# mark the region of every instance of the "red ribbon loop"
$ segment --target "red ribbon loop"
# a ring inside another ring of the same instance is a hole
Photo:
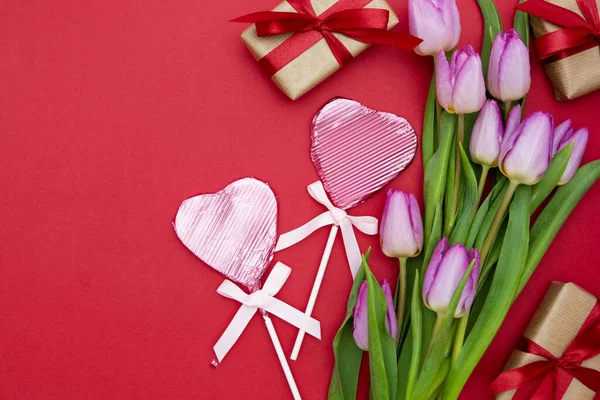
[[[288,3],[298,12],[282,12],[268,11],[252,13],[235,19],[230,22],[255,23],[258,37],[263,37],[289,33],[294,33],[291,37],[259,61],[264,70],[271,76],[282,68],[321,39],[324,38],[340,66],[345,65],[354,58],[351,53],[333,33],[338,33],[363,43],[388,45],[407,50],[413,50],[422,40],[405,33],[388,31],[389,11],[384,9],[368,9],[363,7],[370,1],[358,0],[341,0],[318,17],[312,7],[310,0],[288,0]]]
[[[584,328],[569,346],[561,358],[556,358],[545,348],[523,336],[516,347],[519,351],[542,357],[546,359],[527,364],[515,369],[503,372],[490,384],[490,391],[495,394],[517,389],[512,400],[546,400],[551,399],[560,400],[563,396],[573,379],[577,379],[592,391],[596,392],[600,391],[600,371],[595,370],[581,366],[583,362],[600,354],[600,307],[598,303],[584,325]]]
[[[600,45],[600,17],[596,0],[577,0],[577,4],[585,18],[572,11],[542,0],[530,0],[516,6],[516,9],[545,20],[559,26],[563,29],[546,34],[536,40],[536,46],[540,59],[544,60],[552,58],[558,60]]]

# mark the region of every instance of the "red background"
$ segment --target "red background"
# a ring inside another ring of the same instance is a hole
[[[196,259],[177,239],[170,224],[180,202],[197,193],[217,191],[239,177],[254,176],[270,183],[279,198],[281,233],[298,226],[324,210],[306,194],[306,185],[318,179],[309,158],[309,122],[314,112],[334,95],[354,98],[373,108],[405,115],[420,133],[424,102],[432,68],[432,60],[389,48],[373,48],[300,100],[292,103],[263,75],[238,36],[244,27],[226,21],[252,11],[273,8],[274,0],[95,1],[3,1],[0,7],[0,313],[0,399],[252,398],[281,399],[290,395],[263,323],[256,317],[218,370],[211,367],[212,347],[239,306],[214,292],[223,278]],[[481,399],[490,380],[497,375],[551,280],[573,281],[600,296],[600,276],[595,254],[600,231],[599,184],[584,197],[562,230],[465,389],[463,399]],[[338,237],[314,314],[322,323],[323,341],[306,340],[298,361],[290,363],[305,399],[322,399],[326,394],[333,362],[331,342],[342,319],[351,282],[341,242]],[[559,122],[570,116],[576,125],[590,125],[591,135],[584,161],[600,158],[599,114],[600,92],[566,103],[557,103],[539,62],[534,61],[532,90],[528,98],[527,112],[540,109],[553,113]],[[328,231],[324,229],[276,257],[293,267],[293,274],[279,297],[300,309],[304,308]],[[459,0],[464,33],[460,43],[480,46],[482,21],[474,0]],[[378,249],[378,238],[359,235],[361,247],[373,246],[372,262],[376,275],[395,281],[397,266]],[[389,186],[420,194],[422,185],[421,156]],[[381,215],[385,195],[384,190],[353,210],[354,215]],[[286,353],[290,353],[297,330],[276,319],[275,323]],[[512,24],[512,1],[498,1],[505,26]],[[407,26],[406,0],[392,0],[403,27]],[[367,398],[367,380],[362,379],[361,398]]]

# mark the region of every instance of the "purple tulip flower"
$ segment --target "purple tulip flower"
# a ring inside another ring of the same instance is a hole
[[[430,261],[424,278],[423,293],[424,301],[427,307],[439,314],[443,314],[447,312],[450,302],[464,275],[474,260],[474,265],[463,291],[454,315],[455,318],[459,318],[466,314],[472,305],[474,300],[480,269],[480,261],[479,252],[475,249],[466,250],[462,244],[458,243],[450,248],[448,238],[443,238],[436,247]]]
[[[570,119],[557,126],[554,132],[553,154],[555,154],[571,143],[573,143],[573,149],[565,171],[559,181],[557,185],[563,185],[567,183],[572,179],[580,165],[587,144],[589,133],[588,128],[582,128],[575,130],[572,126],[571,120]]]
[[[380,242],[383,253],[389,257],[404,258],[414,257],[421,253],[423,246],[423,224],[418,202],[413,194],[408,195],[400,190],[396,190],[390,189],[387,193],[386,201],[380,226]]]
[[[512,29],[507,32],[498,34],[493,43],[488,70],[488,90],[494,97],[505,102],[518,100],[524,97],[530,89],[531,79],[529,55],[529,51],[516,30]]]
[[[436,86],[437,98],[441,106],[447,111],[451,113],[464,114],[476,112],[481,109],[486,99],[486,95],[485,82],[483,76],[481,60],[479,54],[474,51],[473,47],[469,45],[453,53],[450,63],[449,64],[443,51],[438,54],[438,60],[436,66]]]
[[[461,31],[460,17],[455,0],[409,0],[408,4],[409,14],[409,31],[412,35],[423,39],[422,43],[413,50],[418,54],[436,56],[441,50],[448,51],[454,48],[458,42]]]
[[[353,312],[354,321],[353,322],[353,337],[358,347],[365,351],[369,351],[368,318],[368,310],[367,306],[368,300],[368,286],[367,281],[363,281],[360,285],[355,306]],[[389,334],[396,340],[398,336],[398,328],[392,292],[388,282],[385,279],[380,283],[385,296],[387,305],[386,322],[386,327]]]
[[[519,124],[521,112],[520,106],[516,106],[511,112],[508,119],[505,133],[501,147],[501,151],[499,159],[499,166],[502,172],[514,182],[527,185],[532,185],[538,182],[548,169],[552,156],[554,122],[551,115],[543,112],[536,112],[527,117],[523,122]]]
[[[470,143],[470,152],[472,160],[481,165],[489,167],[494,167],[498,166],[498,161],[502,139],[504,135],[504,127],[500,108],[495,100],[487,100],[479,114],[473,128]]]

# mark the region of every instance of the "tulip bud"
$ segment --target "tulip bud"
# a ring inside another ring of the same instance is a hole
[[[387,194],[386,203],[384,209],[380,227],[380,242],[383,253],[389,257],[406,258],[417,256],[421,252],[423,245],[423,229],[422,218],[416,198],[413,194],[408,195],[400,190],[396,190],[390,189]]]
[[[555,128],[554,135],[553,154],[555,154],[571,143],[573,143],[573,149],[565,171],[559,181],[557,185],[563,185],[569,182],[575,174],[580,165],[587,144],[589,132],[587,128],[582,128],[575,130],[572,126],[571,120],[566,120]]]
[[[501,146],[501,151],[499,159],[500,171],[514,182],[527,185],[532,185],[538,182],[544,175],[551,161],[554,126],[552,115],[542,112],[534,112],[521,123],[517,125],[516,121],[520,118],[520,107],[516,107],[511,112],[507,122],[507,128]]]
[[[505,102],[518,100],[524,97],[530,89],[531,79],[529,55],[529,51],[518,33],[513,28],[507,32],[498,34],[493,43],[488,70],[488,90],[494,97]]]
[[[368,300],[368,286],[367,281],[363,281],[360,285],[356,302],[353,312],[353,337],[358,347],[365,351],[369,351],[368,320],[368,310],[367,306]],[[388,282],[385,279],[380,283],[386,299],[387,308],[386,315],[386,327],[388,332],[395,340],[398,336],[398,328],[392,292]]]
[[[413,50],[420,55],[429,55],[434,56],[438,54],[441,50],[448,51],[454,48],[458,42],[460,35],[461,29],[459,13],[455,0],[409,0],[408,4],[409,12],[409,31],[412,35],[423,39],[423,42]]]
[[[489,167],[496,167],[498,164],[498,160],[500,152],[500,147],[504,133],[504,128],[500,108],[495,100],[487,100],[479,114],[473,128],[470,143],[470,152],[472,160],[481,165]]]
[[[459,243],[449,248],[448,238],[443,238],[436,247],[430,261],[425,275],[423,287],[423,298],[427,307],[439,314],[446,313],[452,298],[469,266],[473,260],[474,265],[463,291],[454,315],[455,318],[460,318],[468,312],[473,303],[479,275],[480,265],[479,252],[475,249],[466,250],[464,246]]]
[[[480,56],[475,52],[471,45],[453,53],[450,63],[449,64],[442,50],[438,56],[436,66],[436,89],[438,101],[443,108],[450,113],[465,114],[479,111],[482,107],[486,99],[486,92]]]

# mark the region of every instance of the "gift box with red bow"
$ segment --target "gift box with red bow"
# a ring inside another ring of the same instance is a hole
[[[594,296],[572,283],[565,284],[554,282],[548,291],[521,339],[512,354],[504,370],[492,384],[490,388],[498,400],[548,400],[552,399],[573,400],[592,400],[600,388],[600,305]]]
[[[413,49],[422,41],[406,33],[390,31],[399,21],[389,4],[384,0],[286,0],[271,11],[256,12],[233,20],[234,21],[254,24],[242,33],[242,39],[263,70],[284,93],[293,100],[298,98],[320,83],[369,47],[370,44],[384,44],[408,50]]]
[[[521,4],[516,8],[529,14],[534,34],[537,38],[535,43],[539,58],[545,62],[546,72],[555,89],[555,97],[561,101],[577,98],[600,88],[600,0],[529,0]]]

